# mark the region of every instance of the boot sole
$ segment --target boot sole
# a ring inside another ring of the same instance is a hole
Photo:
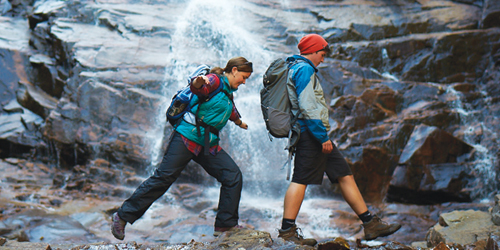
[[[119,240],[123,240],[125,238],[124,234],[123,236],[119,235],[117,235],[113,229],[111,231],[114,237]]]

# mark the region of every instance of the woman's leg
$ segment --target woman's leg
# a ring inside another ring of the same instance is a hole
[[[232,227],[237,225],[239,217],[238,214],[239,204],[241,196],[242,184],[243,183],[241,171],[237,165],[229,155],[223,150],[222,150],[215,155],[204,155],[200,152],[200,155],[194,159],[198,163],[207,171],[207,173],[216,178],[221,184],[218,210],[215,223],[215,227]]]
[[[172,132],[176,134],[174,134],[165,153],[161,163],[152,176],[145,180],[135,191],[130,198],[127,199],[118,210],[118,214],[121,219],[132,224],[143,215],[152,204],[155,201],[165,193],[171,185],[178,177],[187,164],[194,156],[185,146],[180,135],[176,132]]]

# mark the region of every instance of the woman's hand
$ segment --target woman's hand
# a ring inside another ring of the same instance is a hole
[[[246,129],[244,130],[248,129],[248,125],[241,120],[239,119],[236,121],[234,121],[235,124],[241,128]]]
[[[242,122],[241,123],[239,126],[239,127],[244,129],[247,130],[248,129],[248,125],[246,123]]]
[[[199,87],[200,89],[203,85],[204,84],[209,84],[210,82],[209,83],[209,78],[206,76],[199,76],[195,78],[192,83],[193,86],[198,89]]]

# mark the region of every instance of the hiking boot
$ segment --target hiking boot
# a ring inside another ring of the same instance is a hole
[[[127,223],[127,222],[123,220],[119,217],[118,213],[114,213],[112,217],[112,220],[111,231],[114,237],[120,240],[123,240],[125,236],[125,227]]]
[[[234,229],[244,229],[245,227],[241,225],[235,225],[237,226],[229,227],[216,227],[214,228],[214,232],[213,236],[217,237],[224,232]]]
[[[302,230],[295,225],[294,225],[290,228],[285,230],[279,229],[279,233],[278,237],[281,238],[286,241],[290,241],[293,242],[298,245],[304,245],[313,246],[317,244],[317,242],[315,239],[311,238],[304,239],[302,234],[297,231]]]
[[[388,235],[392,234],[401,228],[401,225],[396,223],[397,224],[389,224],[385,222],[382,221],[379,217],[375,215],[369,222],[363,223],[365,238],[365,240],[372,240],[378,237],[388,236]]]

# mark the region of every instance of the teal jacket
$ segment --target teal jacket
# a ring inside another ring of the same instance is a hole
[[[175,130],[188,139],[200,145],[204,145],[204,128],[200,126],[201,136],[198,136],[198,131],[195,125],[194,120],[190,120],[199,109],[198,116],[207,124],[214,127],[220,131],[227,123],[235,109],[233,102],[226,94],[221,91],[206,102],[198,105],[199,96],[195,94],[191,101],[191,105],[193,106],[191,114],[187,113],[181,121],[175,128]],[[229,86],[227,77],[221,75],[219,79],[219,84],[223,84],[223,88],[230,94],[236,91]],[[220,138],[216,135],[210,132],[210,147],[218,145]]]

